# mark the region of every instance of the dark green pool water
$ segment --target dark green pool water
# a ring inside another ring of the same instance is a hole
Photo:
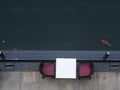
[[[13,2],[8,1],[4,2],[1,1],[0,6],[0,48],[3,49],[16,49],[20,50],[22,49],[33,50],[31,49],[40,50],[120,50],[120,5],[117,1],[112,2],[112,0],[109,2],[82,2],[75,0],[77,1],[57,1],[44,1],[34,2],[25,0],[27,2],[23,1],[17,2],[13,1]],[[102,39],[108,40],[112,45],[112,47],[106,46],[108,45],[103,45],[101,42]]]

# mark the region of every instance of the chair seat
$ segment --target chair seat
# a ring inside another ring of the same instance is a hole
[[[80,64],[79,69],[79,76],[89,76],[91,73],[91,68],[89,64]]]
[[[46,75],[49,76],[54,76],[55,75],[54,72],[54,64],[52,63],[44,63],[42,68],[42,72]]]

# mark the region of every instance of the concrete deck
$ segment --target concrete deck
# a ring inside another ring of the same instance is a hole
[[[73,80],[66,80],[54,79],[48,78],[42,79],[41,74],[40,76],[39,72],[1,72],[0,75],[0,90],[120,90],[120,73],[118,72],[101,72],[97,73],[99,72],[94,73],[94,75],[93,75],[91,80],[85,79],[77,80],[79,79]]]

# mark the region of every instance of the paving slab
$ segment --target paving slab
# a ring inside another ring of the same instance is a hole
[[[41,86],[40,90],[58,90],[58,82],[59,80],[51,78],[47,78],[43,79],[41,78],[40,86]]]
[[[117,76],[116,80],[117,84],[116,83],[117,90],[120,90],[120,73],[116,73],[116,78]]]
[[[105,73],[102,72],[98,73],[98,89],[96,90],[117,90],[117,84],[118,84],[117,80],[116,73],[112,72],[109,72]]]
[[[20,72],[3,72],[1,73],[2,75],[2,81],[1,79],[0,83],[3,83],[1,85],[2,89],[0,90],[20,90]]]
[[[41,87],[39,80],[40,82],[40,77],[39,79],[40,75],[38,72],[21,72],[21,90],[40,90],[40,85]]]
[[[98,78],[98,73],[93,73],[95,74],[91,76],[91,79],[85,78],[81,78],[78,83],[79,89],[80,90],[98,90],[98,80],[97,76]]]
[[[0,90],[2,90],[2,85],[3,87],[2,83],[3,85],[2,80],[2,73],[0,73]]]
[[[62,79],[64,80],[59,80],[58,87],[59,90],[78,90],[78,80],[74,79]]]

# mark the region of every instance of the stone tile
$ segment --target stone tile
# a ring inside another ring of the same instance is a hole
[[[39,80],[40,82],[39,76],[40,76],[38,72],[35,72],[31,71],[29,72],[21,72],[21,90],[40,90],[40,83]]]
[[[58,86],[58,90],[78,90],[78,80],[76,79],[70,79],[72,80],[68,79],[69,80],[65,79],[67,80],[64,79],[63,80],[59,80]]]
[[[116,73],[114,72],[103,72],[105,73],[101,72],[99,73],[98,74],[98,90],[117,90],[117,83],[116,78],[117,80]]]
[[[98,78],[98,73],[94,73],[91,77],[91,79],[87,78],[81,78],[78,83],[78,86],[79,90],[98,90],[98,86],[97,81],[98,83],[98,79],[97,76]]]
[[[2,82],[1,80],[2,85],[2,89],[0,90],[20,90],[20,72],[2,72]]]

